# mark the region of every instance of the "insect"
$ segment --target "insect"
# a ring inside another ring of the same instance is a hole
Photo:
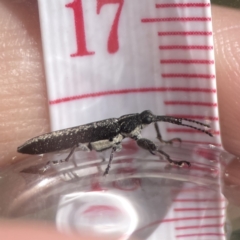
[[[168,122],[170,123],[188,127],[202,132],[210,136],[212,136],[210,131],[184,123],[185,122],[189,122],[209,128],[211,127],[209,125],[196,121],[188,119],[166,116],[159,116],[152,114],[148,109],[140,113],[123,115],[119,118],[112,118],[83,125],[47,133],[33,138],[27,141],[22,145],[18,147],[17,151],[21,153],[30,154],[41,154],[63,150],[71,148],[70,152],[65,160],[56,161],[53,163],[67,162],[77,147],[79,147],[83,150],[88,150],[103,151],[111,148],[111,151],[107,167],[104,172],[104,176],[108,174],[113,158],[114,152],[122,150],[122,140],[125,138],[130,138],[135,140],[138,146],[146,150],[155,155],[155,151],[163,155],[171,165],[181,166],[186,165],[190,166],[190,163],[186,161],[173,161],[168,154],[158,148],[152,141],[141,136],[141,132],[143,128],[152,123],[154,123],[158,139],[162,142],[167,143],[172,143],[176,141],[182,142],[180,138],[175,138],[169,141],[164,141],[160,133],[157,122]]]

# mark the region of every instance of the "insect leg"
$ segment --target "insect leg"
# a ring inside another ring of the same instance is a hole
[[[113,146],[112,149],[109,159],[108,165],[107,166],[105,170],[103,175],[106,176],[108,173],[110,169],[112,160],[113,158],[114,153],[117,149],[117,147],[115,146]]]
[[[61,159],[62,160],[48,161],[45,166],[42,170],[44,172],[47,170],[50,164],[51,163],[55,165],[58,164],[65,162],[68,162],[69,158],[70,158],[74,151],[78,146],[79,145],[75,145],[71,150],[66,159],[63,160]]]
[[[157,149],[156,145],[150,140],[145,138],[141,138],[137,140],[137,142],[138,146],[144,149],[149,151],[151,154],[155,155],[154,151],[158,150]]]
[[[138,146],[149,151],[151,154],[155,155],[154,151],[159,152],[161,154],[166,157],[167,161],[172,165],[179,166],[181,167],[186,164],[189,166],[190,166],[190,163],[186,161],[175,161],[170,158],[170,156],[163,151],[157,148],[155,144],[151,141],[149,139],[141,138],[142,139],[138,139],[137,142]]]
[[[72,148],[66,159],[64,160],[52,161],[53,164],[63,163],[64,162],[68,162],[69,158],[70,158],[74,151],[78,146],[79,145],[76,145],[73,147]]]
[[[189,166],[189,167],[191,166],[190,162],[186,161],[176,161],[171,159],[170,156],[163,151],[159,149],[156,150],[156,151],[165,156],[167,160],[170,164],[171,165],[177,166],[181,167],[185,165],[185,164]]]
[[[173,142],[178,141],[180,143],[181,143],[181,139],[179,138],[174,138],[167,141],[163,140],[160,132],[159,127],[156,121],[154,124],[154,125],[157,135],[157,139],[162,143],[169,144],[173,144]]]

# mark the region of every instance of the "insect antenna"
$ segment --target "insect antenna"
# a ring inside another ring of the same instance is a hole
[[[168,116],[157,116],[156,120],[159,121],[169,122],[170,123],[179,125],[184,126],[191,128],[192,128],[201,132],[205,133],[210,136],[213,137],[212,133],[208,130],[206,130],[190,125],[183,123],[183,121],[194,123],[198,125],[204,126],[205,127],[209,128],[211,127],[207,124],[199,122],[194,120],[183,118],[174,117]]]
[[[178,125],[189,127],[197,130],[207,134],[208,135],[212,137],[213,137],[212,133],[206,130],[195,127],[190,125],[181,123],[181,124]],[[198,123],[199,122],[193,121],[194,123]],[[205,126],[207,125],[204,124],[199,124]],[[185,118],[184,120],[186,120]]]
[[[199,125],[200,125],[210,128],[210,125],[200,122],[194,120],[183,118],[179,118],[181,119],[185,121],[186,121],[198,124]]]

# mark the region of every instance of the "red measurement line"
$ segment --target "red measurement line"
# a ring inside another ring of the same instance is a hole
[[[66,97],[53,100],[50,100],[49,103],[51,105],[66,102],[84,99],[89,98],[99,97],[113,95],[129,94],[136,93],[140,93],[159,92],[189,92],[189,93],[193,92],[212,93],[216,93],[216,89],[206,88],[191,88],[171,87],[168,88],[164,87],[150,87],[148,88],[144,88],[128,89],[112,90],[85,94],[73,96]]]
[[[210,7],[210,3],[188,3],[184,4],[178,3],[176,4],[156,4],[156,8],[168,8],[183,7]]]
[[[164,104],[167,105],[181,105],[196,106],[212,107],[217,107],[217,103],[205,102],[198,102],[182,101],[165,101]]]
[[[173,210],[176,212],[187,211],[203,211],[218,210],[222,210],[226,208],[177,208]]]
[[[219,120],[218,117],[211,116],[195,115],[175,115],[174,113],[173,117],[184,118],[191,119],[206,120],[217,121]],[[218,105],[213,105],[214,107]],[[166,102],[165,103],[167,106]]]
[[[213,170],[212,168],[209,168],[209,166],[205,167],[191,166],[190,172],[191,171],[198,171],[207,173],[211,173],[212,175],[212,173],[217,174],[219,171],[216,169]],[[201,163],[194,162],[196,163],[193,164],[197,164],[201,165]]]
[[[208,224],[204,225],[194,225],[190,226],[178,227],[174,228],[177,230],[181,230],[192,229],[207,228],[220,228],[224,226],[223,224]]]
[[[190,237],[194,237],[207,236],[225,236],[225,234],[223,233],[197,233],[193,234],[190,234],[176,235],[176,238]]]
[[[162,64],[207,64],[211,65],[209,64],[214,64],[214,61],[212,60],[206,60],[194,59],[190,60],[186,59],[164,59],[159,62]]]
[[[208,216],[204,216],[188,217],[176,218],[160,220],[153,222],[143,227],[136,230],[136,232],[140,231],[153,226],[156,225],[158,225],[162,223],[173,222],[183,221],[196,220],[213,219],[219,219],[225,217],[222,215],[210,215]]]
[[[189,198],[184,198],[186,199],[176,199],[172,201],[175,202],[222,202],[226,200],[219,198],[221,199],[216,199],[208,198],[210,199],[205,198],[207,199],[191,198],[193,199]]]
[[[193,187],[195,188],[191,188],[181,189],[182,190],[176,189],[172,191],[175,193],[179,193],[177,192],[181,191],[181,193],[187,192],[191,193],[192,192],[196,193],[194,192],[208,191],[212,191],[212,190],[207,188],[203,188]]]
[[[174,31],[169,32],[165,31],[161,31],[163,32],[158,32],[158,36],[211,36],[212,34],[212,32],[206,31],[178,31],[172,32]]]
[[[177,128],[167,128],[167,132],[176,133],[195,133],[202,134],[205,132],[201,132],[193,129]],[[218,131],[212,131],[210,132],[214,135],[218,135],[221,133]]]
[[[197,144],[212,145],[219,147],[222,147],[222,145],[218,143],[210,142],[200,141],[196,141],[182,140],[182,142],[186,143]]]
[[[184,17],[180,18],[145,18],[141,19],[141,22],[144,23],[149,23],[162,22],[179,21],[185,21],[183,22],[190,21],[211,21],[211,18],[207,17]]]
[[[200,88],[178,88],[174,87],[176,88],[167,88],[167,91],[180,92],[197,92],[212,93],[216,93],[216,89]]]
[[[162,45],[158,47],[160,48],[158,49],[163,50],[213,50],[213,46],[205,45]]]
[[[171,73],[165,74],[167,73],[161,75],[163,76],[161,77],[166,78],[194,78],[209,79],[215,79],[215,75],[207,74],[190,74],[176,73],[173,74]]]
[[[195,152],[195,154],[198,154],[196,155],[206,158],[204,159],[213,160],[219,161],[218,160],[219,157],[217,153],[209,151],[209,149],[197,149]]]

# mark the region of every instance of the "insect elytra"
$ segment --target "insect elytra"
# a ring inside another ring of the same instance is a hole
[[[178,137],[169,141],[165,141],[163,140],[158,127],[158,122],[166,122],[191,128],[204,133],[212,137],[212,133],[208,130],[188,124],[191,123],[210,129],[209,125],[194,120],[168,116],[160,116],[152,114],[148,109],[140,113],[130,114],[124,115],[118,118],[111,118],[87,124],[51,132],[33,138],[27,141],[22,145],[18,147],[17,151],[21,153],[30,154],[40,154],[64,150],[67,149],[72,149],[66,159],[58,162],[67,162],[74,151],[78,147],[85,150],[89,150],[102,151],[108,149],[112,149],[107,167],[104,173],[105,176],[109,171],[113,157],[115,151],[121,150],[122,144],[122,139],[129,138],[136,140],[138,146],[149,151],[152,155],[158,152],[163,155],[173,165],[182,166],[186,163],[190,167],[190,163],[186,161],[175,161],[170,158],[170,156],[158,148],[152,141],[141,136],[141,132],[143,128],[152,123],[154,123],[155,128],[159,141],[167,143],[171,143],[174,141],[181,141]]]

